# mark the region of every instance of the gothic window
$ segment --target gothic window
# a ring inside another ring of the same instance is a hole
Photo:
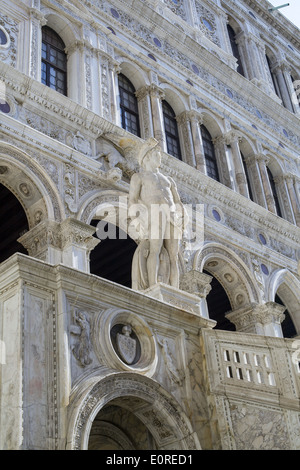
[[[167,148],[167,152],[171,155],[181,160],[182,156],[181,155],[180,143],[179,138],[178,129],[175,112],[169,104],[165,101],[163,101],[162,106],[164,122],[165,133]]]
[[[271,187],[272,193],[274,200],[276,208],[277,215],[281,217],[282,217],[281,207],[280,207],[278,195],[276,186],[273,175],[272,174],[269,168],[267,168],[267,171]]]
[[[42,83],[59,92],[64,95],[67,95],[67,56],[65,52],[65,45],[59,35],[49,27],[46,26],[42,28],[42,77],[41,79]]]
[[[233,28],[229,25],[227,25],[227,28],[230,42],[233,55],[237,60],[237,64],[238,64],[237,68],[237,72],[244,76],[245,75],[244,72],[243,68],[240,54],[238,45],[236,39],[236,34]]]
[[[118,79],[120,102],[121,124],[122,128],[130,132],[135,135],[140,136],[140,131],[138,109],[138,104],[137,99],[135,95],[135,89],[133,85],[124,75],[120,74]]]
[[[206,165],[207,175],[217,181],[220,181],[217,163],[214,146],[211,135],[208,131],[205,126],[201,125],[201,131],[203,147]]]

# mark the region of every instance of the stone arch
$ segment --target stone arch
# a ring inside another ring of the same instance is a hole
[[[65,17],[63,17],[55,12],[55,11],[49,8],[42,8],[41,11],[44,15],[46,22],[47,26],[55,31],[61,38],[65,44],[66,48],[70,47],[74,44],[75,40],[80,40],[80,32],[74,23],[70,21]]]
[[[300,296],[300,282],[293,273],[292,273],[287,269],[278,269],[271,275],[266,291],[268,300],[274,302],[277,293],[281,299],[288,310],[298,335],[300,332],[300,306],[299,302]]]
[[[283,165],[275,155],[267,151],[264,152],[268,160],[267,165],[268,167],[271,171],[273,176],[275,177],[280,176],[284,174],[284,170]]]
[[[157,382],[150,378],[129,372],[114,372],[107,370],[103,370],[102,375],[85,380],[78,388],[71,400],[69,417],[67,450],[83,450],[87,449],[92,424],[100,410],[110,403],[120,403],[125,407],[130,407],[130,411],[147,427],[153,436],[159,449],[164,450],[170,449],[183,450],[200,450],[201,446],[189,420],[184,411],[176,400]]]
[[[117,60],[119,60],[120,72],[128,78],[135,88],[136,92],[137,91],[144,86],[149,84],[149,81],[146,73],[139,67],[133,62],[130,61],[126,58],[122,58],[122,57]]]
[[[27,217],[30,230],[43,220],[54,220],[58,222],[62,221],[64,217],[64,211],[62,203],[57,190],[44,169],[32,159],[29,155],[10,144],[0,142],[0,166],[1,170],[0,177],[0,182],[10,190],[17,198],[23,207]]]
[[[225,131],[224,127],[218,118],[210,111],[204,108],[198,108],[198,112],[201,114],[202,118],[202,123],[207,129],[211,135],[212,138],[214,139],[223,135]]]
[[[183,112],[188,110],[188,104],[178,90],[168,84],[164,83],[160,84],[162,90],[164,91],[164,100],[171,106],[175,113],[177,118]]]
[[[260,303],[261,299],[261,294],[249,269],[243,261],[231,250],[218,243],[213,242],[209,242],[195,255],[194,262],[194,269],[202,272],[204,268],[218,280],[224,289],[227,295],[233,311],[234,310],[253,303]]]
[[[127,215],[125,211],[127,212],[128,194],[124,192],[112,190],[106,190],[102,191],[94,191],[89,193],[82,203],[81,207],[79,209],[77,219],[89,225],[92,219],[103,216],[106,211],[107,213],[106,217],[109,222],[113,221],[114,214],[117,214],[120,224],[120,228],[125,231],[127,231]]]

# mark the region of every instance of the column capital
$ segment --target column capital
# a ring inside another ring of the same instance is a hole
[[[146,85],[137,90],[135,94],[136,94],[137,99],[143,99],[146,95],[157,97],[161,100],[162,100],[166,97],[165,96],[164,90],[163,90],[158,86],[154,84],[149,84],[151,85]]]
[[[276,333],[285,317],[284,312],[286,308],[283,306],[274,302],[267,302],[263,304],[251,304],[226,314],[226,316],[231,322],[235,324],[237,331],[241,331],[251,333],[260,334],[264,335],[265,334],[273,333],[272,336],[276,336]]]
[[[233,143],[239,143],[242,139],[242,138],[235,130],[231,130],[226,133],[225,132],[224,136],[223,136],[225,140],[227,145],[229,145]]]
[[[204,298],[208,295],[212,288],[210,284],[213,278],[212,276],[206,274],[196,270],[191,270],[183,275],[180,281],[180,289],[181,289],[187,292]]]
[[[45,26],[47,24],[47,20],[43,14],[39,9],[34,7],[30,7],[29,10],[29,14],[31,19],[37,19],[41,26]]]

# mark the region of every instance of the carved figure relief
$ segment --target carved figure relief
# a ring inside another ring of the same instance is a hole
[[[77,341],[72,350],[74,356],[82,367],[84,367],[91,364],[92,360],[90,356],[91,343],[90,336],[90,323],[86,312],[76,311],[75,313],[74,320],[75,326],[74,324],[70,332],[77,337]]]

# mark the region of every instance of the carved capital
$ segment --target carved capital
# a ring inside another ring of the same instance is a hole
[[[62,249],[64,249],[71,245],[75,245],[82,248],[87,249],[85,250],[90,251],[101,242],[92,235],[95,233],[95,228],[86,224],[75,219],[69,218],[62,222],[60,229],[61,233],[61,239]]]
[[[237,331],[252,332],[256,334],[263,331],[264,326],[272,324],[275,325],[280,325],[285,317],[284,313],[285,307],[274,302],[267,302],[264,304],[251,304],[226,314],[226,318],[228,318],[231,322],[235,324]]]
[[[61,235],[58,222],[53,221],[45,220],[23,235],[18,239],[18,242],[21,243],[28,252],[29,256],[44,259],[46,255],[45,254],[49,247],[61,250]]]
[[[212,288],[210,284],[213,278],[210,276],[196,270],[191,270],[183,275],[180,281],[180,289],[192,294],[197,295],[204,298],[208,295]]]

